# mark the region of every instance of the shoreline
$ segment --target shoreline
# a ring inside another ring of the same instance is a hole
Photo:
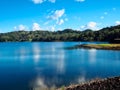
[[[89,49],[95,49],[108,50],[120,50],[120,44],[80,44],[82,45],[78,45],[71,47],[65,48],[68,49],[82,49],[80,48]]]
[[[120,76],[118,77],[114,77],[110,78],[100,79],[93,80],[88,82],[75,85],[70,85],[70,86],[57,89],[58,90],[120,90]]]

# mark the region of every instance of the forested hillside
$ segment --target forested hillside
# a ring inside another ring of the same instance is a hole
[[[39,30],[37,31],[18,31],[6,33],[0,33],[0,42],[6,42],[10,41],[13,42],[20,41],[18,42],[27,41],[49,41],[47,42],[52,41],[110,41],[116,38],[120,38],[120,25],[116,26],[115,26],[104,28],[102,29],[97,31],[93,31],[89,29],[88,29],[84,31],[79,31],[70,29],[66,29],[62,31],[50,32],[52,31],[43,31],[45,30],[41,31]]]

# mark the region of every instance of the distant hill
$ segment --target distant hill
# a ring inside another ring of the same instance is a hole
[[[120,25],[116,26],[107,27],[97,31],[95,31],[88,29],[84,31],[79,31],[70,29],[66,29],[62,31],[50,32],[52,31],[18,31],[6,33],[0,33],[0,42],[16,42],[31,41],[29,42],[36,41],[49,41],[47,42],[56,41],[109,41],[107,42],[112,41],[117,38],[118,40],[120,37]]]

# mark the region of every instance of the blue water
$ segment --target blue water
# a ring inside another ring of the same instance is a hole
[[[27,42],[21,43],[15,42],[17,43],[0,43],[0,90],[37,90],[37,88],[43,88],[47,87],[49,88],[53,86],[56,87],[60,87],[64,85],[74,84],[83,82],[96,78],[103,78],[116,76],[120,76],[120,51],[106,50],[86,49],[80,49],[68,50],[63,48],[73,46],[79,44],[79,42],[37,42],[33,43]],[[84,44],[89,42],[81,42],[84,43]],[[97,42],[92,42],[95,43]]]

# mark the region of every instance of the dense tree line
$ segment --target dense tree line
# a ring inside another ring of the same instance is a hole
[[[0,42],[7,42],[12,41],[10,42],[15,42],[20,41],[18,42],[29,41],[49,41],[47,42],[52,41],[107,41],[114,40],[116,38],[120,38],[120,25],[116,26],[115,26],[104,28],[102,29],[97,31],[93,31],[89,29],[88,29],[84,31],[79,31],[70,29],[66,29],[62,31],[50,32],[52,31],[38,31],[40,30],[36,31],[18,31],[6,33],[0,33]]]

